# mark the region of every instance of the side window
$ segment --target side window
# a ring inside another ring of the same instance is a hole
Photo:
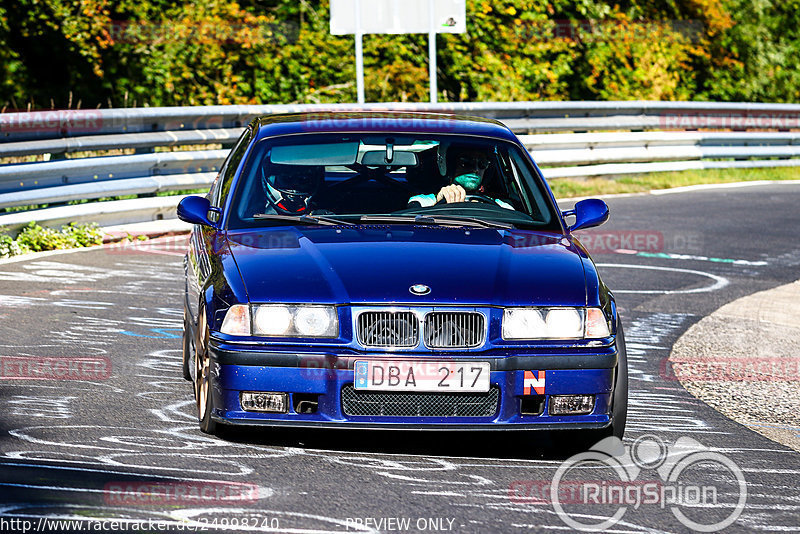
[[[212,206],[221,207],[224,202],[230,188],[230,184],[242,158],[246,151],[250,141],[252,132],[251,128],[247,127],[232,149],[222,166],[219,173],[212,186],[209,196]]]
[[[550,223],[552,211],[548,207],[543,189],[538,184],[538,180],[534,178],[528,166],[517,149],[509,150],[511,167],[514,173],[515,185],[520,191],[527,190],[528,195],[521,195],[524,200],[525,196],[531,200],[525,203],[531,217],[544,223]]]
[[[529,204],[521,193],[521,189],[520,184],[522,180],[518,169],[511,159],[507,150],[504,149],[497,152],[504,179],[502,180],[506,196],[517,209],[521,205],[524,211],[529,211]]]

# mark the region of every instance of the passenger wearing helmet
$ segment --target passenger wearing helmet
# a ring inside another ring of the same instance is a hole
[[[452,203],[465,202],[468,195],[477,195],[485,198],[489,201],[493,200],[500,207],[513,210],[513,206],[502,200],[489,198],[484,193],[483,177],[491,162],[489,157],[485,150],[471,147],[463,147],[452,146],[447,151],[447,169],[451,177],[450,185],[443,186],[436,194],[424,194],[411,197],[408,203],[410,207],[429,207],[441,202]]]
[[[308,215],[314,208],[312,198],[319,188],[324,179],[325,170],[323,166],[301,165],[285,165],[271,164],[262,168],[262,185],[267,201],[264,213],[273,213],[289,215]]]

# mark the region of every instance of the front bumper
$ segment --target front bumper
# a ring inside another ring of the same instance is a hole
[[[354,382],[353,365],[355,361],[373,358],[398,359],[398,355],[368,354],[303,353],[284,351],[243,350],[230,344],[211,341],[209,349],[211,359],[213,407],[212,418],[217,422],[234,425],[255,425],[330,428],[443,430],[462,430],[599,429],[611,425],[610,410],[617,354],[614,347],[599,348],[592,353],[581,352],[554,354],[473,355],[461,357],[450,354],[445,359],[457,361],[489,361],[491,370],[490,377],[491,387],[499,390],[497,408],[491,416],[481,417],[379,416],[347,415],[343,409],[342,390]],[[239,403],[241,391],[286,392],[289,400],[287,413],[267,413],[244,411]],[[592,412],[585,415],[550,415],[550,400],[552,395],[581,395],[595,395],[595,404]],[[543,395],[538,395],[542,408],[540,414],[521,414],[522,400],[531,397],[523,393],[524,371],[545,372],[545,389]],[[295,398],[316,399],[318,409],[313,413],[297,413]],[[403,354],[402,358],[441,361],[444,356]]]

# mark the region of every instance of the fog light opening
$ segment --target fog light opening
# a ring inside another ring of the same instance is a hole
[[[307,394],[293,393],[292,398],[294,411],[298,414],[313,414],[318,412],[318,395],[314,394]]]
[[[274,392],[241,392],[240,397],[240,403],[243,410],[248,411],[279,413],[287,413],[287,394]]]
[[[520,415],[540,416],[543,413],[545,404],[545,395],[530,395],[528,396],[523,396],[520,400]]]
[[[549,411],[550,415],[583,415],[590,414],[594,409],[595,399],[595,395],[554,395],[550,397]]]

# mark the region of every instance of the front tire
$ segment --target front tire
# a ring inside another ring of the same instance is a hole
[[[616,372],[614,394],[612,400],[612,421],[610,434],[622,440],[623,438],[626,425],[628,402],[628,369],[624,334],[621,321],[618,320],[617,329],[617,339],[618,361]]]
[[[192,379],[190,371],[191,349],[191,332],[187,310],[184,307],[184,320],[182,340],[182,372],[184,379],[191,381]]]
[[[195,340],[195,394],[200,431],[212,435],[217,433],[217,423],[210,417],[214,410],[211,383],[211,376],[210,359],[208,355],[208,328],[204,309],[199,312],[197,329]]]

